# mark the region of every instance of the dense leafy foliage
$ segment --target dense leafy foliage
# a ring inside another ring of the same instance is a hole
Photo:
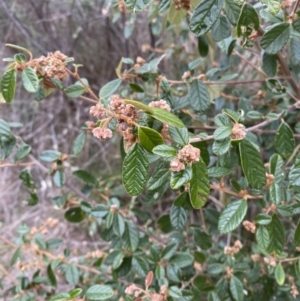
[[[163,55],[155,56],[155,49],[149,50],[149,58],[122,58],[116,69],[117,78],[109,82],[96,94],[86,79],[80,76],[80,65],[70,63],[74,60],[58,51],[36,59],[29,50],[15,45],[6,45],[20,52],[13,57],[5,59],[9,64],[1,80],[1,96],[9,104],[14,98],[18,75],[25,90],[33,94],[36,101],[41,101],[57,89],[71,98],[79,98],[93,104],[90,111],[92,121],[87,121],[73,144],[72,153],[68,154],[49,149],[34,157],[31,146],[15,135],[9,119],[0,121],[0,159],[14,164],[21,162],[26,166],[19,176],[28,191],[27,206],[35,206],[39,201],[37,186],[31,174],[32,163],[50,178],[61,193],[52,200],[54,205],[64,211],[64,218],[71,223],[80,223],[94,229],[95,236],[106,244],[101,250],[93,250],[74,259],[70,250],[66,249],[61,253],[56,252],[64,243],[59,239],[47,240],[44,229],[55,228],[56,220],[49,218],[40,228],[32,229],[23,224],[16,242],[3,241],[13,249],[10,265],[18,267],[20,274],[8,292],[15,301],[36,300],[38,295],[50,301],[67,300],[163,300],[256,301],[297,299],[300,282],[300,157],[299,152],[300,114],[300,87],[298,83],[300,74],[300,22],[299,1],[193,0],[125,0],[108,6],[114,19],[124,15],[131,20],[124,30],[126,38],[132,34],[137,14],[144,14],[145,22],[149,22],[153,35],[162,39],[166,36],[176,35],[176,45],[163,45]],[[92,136],[102,141],[121,136],[122,176],[125,197],[116,197],[109,188],[103,189],[100,179],[86,170],[71,170],[72,158],[79,155]],[[164,74],[163,63],[172,64],[176,62],[181,78],[169,78]],[[182,48],[181,44],[190,40],[197,42],[197,53]],[[162,214],[153,221],[147,211],[153,209],[160,205]],[[76,177],[83,187],[74,187],[69,181]],[[30,253],[39,264],[25,263]],[[73,289],[66,291],[59,284],[63,281]],[[67,86],[67,78],[74,79],[73,83]]]

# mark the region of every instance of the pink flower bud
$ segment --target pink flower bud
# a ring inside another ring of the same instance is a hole
[[[96,128],[94,128],[92,132],[95,137],[103,141],[104,140],[105,140],[112,137],[112,132],[111,130],[106,128],[107,129],[105,129],[98,127]]]
[[[170,163],[170,167],[171,171],[176,172],[178,172],[185,169],[185,165],[176,158],[172,159]]]

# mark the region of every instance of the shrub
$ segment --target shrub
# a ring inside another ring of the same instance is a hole
[[[80,77],[80,64],[69,65],[74,60],[58,51],[35,59],[29,50],[15,45],[6,45],[21,52],[6,60],[9,64],[1,80],[2,97],[9,103],[13,100],[18,73],[24,89],[33,94],[36,101],[41,101],[56,89],[70,98],[81,99],[91,103],[90,118],[84,125],[81,132],[73,143],[72,153],[68,154],[53,150],[44,150],[36,159],[29,144],[14,135],[8,121],[0,120],[1,158],[5,164],[19,164],[26,167],[19,174],[28,192],[27,206],[35,206],[39,200],[37,188],[30,171],[33,165],[52,178],[54,185],[60,189],[62,194],[51,199],[54,205],[64,211],[64,218],[71,223],[81,223],[95,229],[94,236],[106,243],[103,248],[74,254],[58,239],[47,239],[47,233],[57,226],[58,220],[50,216],[43,224],[30,229],[25,225],[19,228],[17,242],[0,239],[14,250],[9,267],[0,266],[4,277],[11,277],[12,285],[7,292],[15,300],[126,300],[185,300],[233,301],[252,300],[292,300],[298,298],[300,266],[300,228],[297,217],[300,212],[300,190],[299,119],[300,97],[299,75],[300,53],[300,21],[298,9],[300,1],[250,1],[218,0],[194,1],[186,0],[138,1],[126,0],[110,8],[113,19],[125,13],[132,22],[124,29],[127,36],[132,32],[136,13],[145,11],[154,36],[158,37],[156,48],[144,45],[148,58],[122,58],[116,69],[117,78],[109,82],[96,94],[85,78]],[[120,135],[120,154],[122,158],[122,181],[127,194],[119,193],[119,198],[95,176],[86,170],[79,169],[72,172],[71,164],[74,157],[79,156],[89,136],[104,141]],[[175,67],[174,77],[164,74],[163,62]],[[72,178],[77,178],[84,184],[81,188],[73,185]],[[18,277],[9,276],[13,267],[19,271]],[[72,78],[75,82],[67,87],[66,78]],[[197,42],[198,54],[193,49],[192,42]],[[170,36],[174,37],[174,44],[167,43]]]

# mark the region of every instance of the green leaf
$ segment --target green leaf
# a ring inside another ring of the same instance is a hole
[[[16,162],[21,160],[27,156],[31,151],[31,146],[27,145],[28,144],[23,144],[17,151],[14,157],[14,161]]]
[[[244,297],[243,286],[242,282],[236,277],[233,274],[230,279],[230,281],[229,288],[232,296],[235,301],[243,301]]]
[[[171,232],[173,229],[173,228],[170,221],[170,216],[168,215],[164,215],[160,217],[157,221],[158,227],[162,232],[167,233]]]
[[[121,265],[123,263],[124,257],[125,256],[124,252],[120,251],[112,251],[114,252],[110,253],[111,254],[115,253],[117,255],[114,255],[114,260],[113,258],[112,266],[113,270],[118,269]]]
[[[282,1],[278,0],[261,0],[262,3],[267,5],[268,7],[268,11],[273,15],[275,15],[279,13],[280,9],[280,2]]]
[[[178,172],[171,172],[171,176],[170,183],[171,188],[175,190],[180,188],[182,185],[186,184],[191,181],[192,177],[192,169],[190,165],[186,165],[185,169]]]
[[[183,9],[184,8],[178,9],[175,8],[175,3],[172,1],[169,9],[168,12],[167,18],[170,23],[170,24],[175,25],[179,24],[183,18],[187,15],[187,10]]]
[[[168,288],[168,293],[171,297],[175,299],[175,300],[179,298],[181,301],[182,294],[181,290],[177,287],[176,286],[172,286]]]
[[[173,263],[177,265],[181,268],[184,268],[193,264],[194,259],[193,256],[187,253],[182,252],[178,252],[180,253],[177,253],[170,258],[169,263],[171,264]]]
[[[218,224],[218,228],[221,233],[228,233],[232,231],[237,228],[244,218],[246,214],[248,206],[247,204],[247,200],[243,199],[236,201],[229,203],[222,213],[221,213]]]
[[[253,7],[253,6],[247,3],[245,3],[242,8],[237,24],[237,34],[239,38],[243,33],[242,27],[251,27],[258,31],[259,27],[259,17],[256,11]]]
[[[211,32],[212,38],[217,42],[219,42],[231,36],[231,26],[226,16],[222,15],[220,15],[216,22],[213,26]]]
[[[114,293],[113,289],[110,286],[106,285],[97,285],[99,284],[91,286],[87,291],[86,290],[85,297],[89,300],[97,300],[95,301],[101,300],[105,300],[109,299],[113,297]]]
[[[74,176],[88,184],[93,185],[91,186],[95,186],[97,184],[97,180],[89,173],[83,170],[78,170],[72,173],[73,175]]]
[[[135,196],[139,195],[143,190],[147,180],[149,164],[148,159],[143,149],[139,143],[135,143],[130,149],[126,155],[123,163],[122,176],[124,185],[126,190],[130,195]]]
[[[251,119],[262,119],[263,115],[263,114],[257,111],[248,111],[246,116]]]
[[[283,179],[284,175],[284,171],[282,167],[284,163],[280,155],[276,154],[275,154],[271,156],[270,161],[270,173],[275,176],[274,180],[276,184],[277,183],[281,181]]]
[[[172,205],[170,213],[170,220],[173,227],[177,230],[182,230],[184,227],[187,220],[187,214],[186,210],[182,207]]]
[[[259,246],[262,250],[266,250],[268,247],[270,242],[270,238],[269,233],[266,227],[264,226],[259,226],[255,233],[257,242]]]
[[[214,141],[212,148],[213,152],[214,153],[219,156],[221,156],[228,152],[229,149],[231,145],[231,140],[229,137],[223,140],[218,141]]]
[[[210,98],[209,93],[205,84],[201,81],[197,79],[192,82],[189,92],[188,98],[191,105],[193,109],[200,112],[204,112],[209,108],[210,104]]]
[[[272,221],[267,227],[269,233],[270,241],[269,245],[267,249],[269,253],[275,252],[278,256],[279,255],[283,252],[285,240],[285,231],[283,226],[276,213],[272,217]]]
[[[116,79],[114,80],[109,82],[103,86],[99,92],[99,98],[102,99],[106,99],[108,98],[116,92],[120,86],[122,82],[122,79]]]
[[[143,88],[138,85],[134,83],[129,83],[130,88],[135,92],[142,93],[144,92]]]
[[[15,252],[14,252],[10,261],[10,266],[13,266],[17,261],[17,260],[21,258],[21,247],[20,247],[18,248],[17,248]]]
[[[216,292],[210,292],[208,296],[208,301],[221,301]]]
[[[11,129],[10,131],[10,126],[7,122],[2,119],[0,119],[0,135],[3,136],[1,135],[8,137],[8,138],[12,136]]]
[[[215,130],[213,135],[215,140],[221,140],[225,139],[231,135],[232,129],[230,126],[221,126],[223,127],[219,127]]]
[[[176,243],[171,243],[167,245],[162,252],[161,257],[165,260],[169,260],[175,253],[178,247],[178,244]]]
[[[70,299],[70,294],[66,293],[60,293],[58,294],[53,297],[48,300],[50,301],[65,301]]]
[[[57,281],[51,265],[52,264],[48,264],[47,271],[47,275],[51,285],[54,287],[58,286],[57,285]]]
[[[284,284],[285,280],[285,273],[281,263],[278,263],[275,269],[275,278],[277,282],[280,286]]]
[[[270,198],[270,200],[274,203],[278,205],[280,204],[282,199],[281,196],[281,190],[279,185],[275,183],[272,183],[269,188]]]
[[[122,237],[125,231],[125,223],[123,218],[120,214],[116,214],[114,217],[113,224],[113,228],[114,232],[118,237]]]
[[[261,46],[267,53],[271,54],[275,54],[279,52],[286,44],[288,42],[290,35],[290,24],[287,22],[283,22],[285,23],[275,24],[272,28],[265,32],[260,41]]]
[[[161,135],[156,131],[150,128],[141,126],[138,129],[138,133],[139,141],[142,147],[146,149],[148,152],[152,152],[153,148],[158,145],[164,144],[164,141]]]
[[[25,89],[29,92],[33,93],[37,91],[39,86],[39,80],[37,76],[35,71],[30,67],[26,67],[22,72],[22,82]]]
[[[195,11],[194,11],[190,21],[190,30],[197,36],[201,36],[208,32],[210,30],[217,20],[221,12],[222,8],[223,1],[221,0],[207,0],[205,1],[201,1],[199,5],[195,8]]]
[[[66,266],[65,275],[66,279],[69,284],[75,286],[78,284],[79,280],[79,273],[78,268],[74,265],[68,265]]]
[[[222,113],[229,117],[232,121],[236,123],[239,122],[240,118],[241,118],[241,114],[230,109],[224,108],[226,109],[222,109]]]
[[[74,290],[70,291],[70,298],[72,298],[73,299],[81,294],[82,290],[81,288],[75,288],[77,289],[72,289]]]
[[[174,142],[183,146],[188,144],[189,142],[189,136],[187,128],[179,128],[171,126],[170,125],[168,130],[170,135],[170,136]]]
[[[55,185],[55,186],[60,188],[64,186],[65,182],[65,175],[63,170],[59,169],[57,170],[56,170],[53,176],[53,181]]]
[[[262,214],[258,214],[255,218],[256,219],[254,219],[257,224],[262,225],[268,225],[272,220],[271,216],[268,215],[268,214],[260,213]]]
[[[218,167],[212,167],[208,169],[208,177],[213,178],[218,178],[223,177],[229,174],[230,172],[231,174],[231,170],[227,168],[223,167],[222,167],[216,166]]]
[[[98,218],[102,218],[106,216],[107,215],[109,211],[109,207],[105,205],[99,204],[97,204],[91,211],[91,215]]]
[[[86,140],[87,134],[84,132],[83,132],[77,136],[73,143],[72,151],[73,155],[77,156],[82,150],[84,146]]]
[[[80,97],[83,93],[84,95],[85,90],[84,86],[80,84],[74,84],[66,88],[65,92],[67,96],[71,98],[75,98]]]
[[[125,231],[123,236],[124,244],[125,249],[126,249],[133,252],[137,249],[139,241],[139,234],[137,229],[132,223],[128,222],[126,222]]]
[[[141,257],[133,257],[132,262],[132,266],[133,268],[140,277],[146,277],[146,276],[149,271],[149,266],[147,262]]]
[[[184,123],[175,115],[163,109],[155,107],[152,108],[152,114],[151,112],[149,113],[153,118],[158,120],[169,125],[176,127],[182,128],[184,127]]]
[[[295,246],[298,246],[296,247],[300,246],[300,221],[299,219],[294,235],[294,242]]]
[[[34,95],[34,99],[39,102],[43,100],[45,97],[45,90],[44,86],[39,86],[37,90]]]
[[[7,103],[9,103],[13,100],[15,92],[16,83],[16,79],[17,73],[14,69],[10,69],[6,71],[5,72],[1,81],[1,89],[2,95],[4,99]]]
[[[300,64],[300,41],[296,39],[291,38],[290,41],[290,52],[292,63],[299,66]],[[300,20],[299,18],[298,20]]]
[[[127,99],[122,100],[127,104],[133,105],[135,107],[140,109],[145,112],[149,113],[153,113],[152,107],[150,107],[147,105],[139,101],[137,101],[131,100]]]
[[[253,188],[257,189],[261,189],[266,183],[266,172],[261,158],[259,153],[254,146],[250,142],[246,140],[242,140],[239,144],[239,149],[241,161],[241,165],[244,173],[248,181]]]
[[[41,153],[39,157],[40,159],[41,160],[45,162],[53,162],[59,159],[60,159],[60,158],[62,154],[59,152],[52,150],[46,150]]]
[[[209,264],[207,270],[209,274],[213,275],[217,275],[222,273],[223,271],[224,273],[224,265],[219,263],[211,263],[213,264]]]
[[[275,148],[278,153],[284,158],[287,158],[291,156],[294,150],[295,146],[295,141],[293,133],[290,127],[286,122],[282,122],[276,134],[275,139]]]
[[[78,223],[84,220],[86,215],[84,211],[79,207],[74,207],[67,210],[64,216],[67,221],[74,223]]]
[[[289,179],[290,185],[294,186],[298,186],[299,188],[300,184],[300,167],[294,168],[296,167],[293,167],[290,172],[289,175]]]
[[[224,3],[224,7],[226,14],[227,17],[232,25],[237,25],[237,24],[241,9],[240,10],[239,4],[238,6],[234,0],[225,0]]]
[[[165,167],[163,166],[154,172],[154,173],[149,179],[147,185],[148,190],[155,190],[163,186],[167,182],[168,182],[170,176],[170,172],[169,167]]]
[[[262,67],[264,71],[269,77],[273,77],[276,75],[277,69],[277,59],[276,55],[270,54],[269,55],[266,51],[263,55],[263,60]]]
[[[132,12],[138,12],[143,10],[151,1],[149,0],[125,0],[125,5],[128,10]]]
[[[177,156],[177,150],[174,148],[168,145],[160,145],[155,147],[154,146],[153,151],[152,149],[153,153],[159,156],[165,158],[163,159],[169,160]]]
[[[205,164],[201,157],[198,163],[192,164],[192,173],[193,171],[191,182],[190,180],[189,193],[192,206],[196,209],[198,209],[204,206],[205,205],[210,192],[210,186],[209,182],[207,169]]]

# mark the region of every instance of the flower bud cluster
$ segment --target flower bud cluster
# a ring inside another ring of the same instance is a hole
[[[172,159],[170,165],[171,171],[176,172],[178,172],[185,169],[185,164],[198,162],[200,157],[200,151],[199,149],[192,146],[193,145],[188,144],[183,147],[178,153],[176,158]]]
[[[246,131],[244,125],[242,124],[237,123],[235,124],[234,124],[231,134],[231,138],[234,139],[244,139],[246,135]]]
[[[242,247],[243,247],[242,243],[238,240],[236,240],[233,246],[234,247],[229,247],[227,245],[224,249],[224,254],[227,255],[233,255],[239,252]]]
[[[43,56],[37,59],[32,60],[31,65],[31,66],[36,72],[38,74],[44,77],[44,84],[46,84],[51,85],[48,87],[53,87],[51,79],[54,78],[64,81],[68,76],[68,74],[65,61],[68,57],[59,51],[54,52],[56,53],[49,53],[47,57]]]
[[[245,220],[243,223],[243,225],[247,231],[252,232],[250,233],[255,233],[256,231],[256,227],[255,223]]]
[[[276,267],[276,261],[274,257],[264,257],[264,262],[268,265],[272,267]]]
[[[191,0],[173,0],[173,1],[175,5],[175,9],[177,10],[181,9],[190,10],[191,8]]]
[[[100,250],[97,250],[89,252],[84,256],[88,259],[95,259],[102,258],[105,254]]]
[[[146,61],[141,57],[137,57],[136,62],[136,63],[133,68],[135,69],[133,70],[137,70],[138,69],[145,64]]]
[[[169,112],[171,111],[171,107],[170,106],[165,100],[162,99],[158,101],[153,101],[149,103],[149,107],[154,107],[163,109]]]
[[[100,120],[101,120],[100,126],[96,126],[94,123],[87,123],[88,129],[92,131],[93,135],[97,138],[102,141],[106,140],[112,137],[113,134],[111,130],[107,128],[108,124],[115,118],[118,122],[118,127],[123,133],[126,150],[137,141],[137,137],[133,135],[131,126],[138,117],[138,113],[136,109],[133,105],[127,104],[121,99],[119,95],[113,95],[110,100],[108,109],[106,109],[102,103],[98,103],[90,108],[90,114]]]

